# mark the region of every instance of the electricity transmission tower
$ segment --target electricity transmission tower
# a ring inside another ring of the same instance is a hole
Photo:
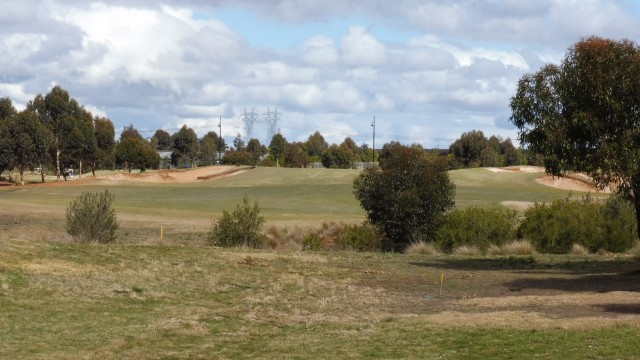
[[[244,125],[245,137],[245,144],[249,144],[248,143],[253,137],[253,126],[256,121],[256,116],[257,114],[255,113],[253,108],[252,108],[250,113],[247,113],[246,107],[241,117],[243,121]]]
[[[267,123],[268,132],[267,135],[267,144],[269,144],[273,138],[274,135],[276,134],[277,124],[280,119],[280,115],[278,111],[276,106],[275,112],[271,112],[269,108],[266,114],[263,114],[264,118]]]

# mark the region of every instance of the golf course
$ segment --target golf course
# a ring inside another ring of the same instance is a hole
[[[258,202],[267,227],[284,233],[319,227],[329,223],[362,223],[366,218],[353,194],[353,182],[360,170],[306,169],[216,166],[186,170],[149,171],[144,173],[100,172],[61,182],[49,177],[43,185],[35,175],[24,186],[0,185],[0,359],[92,359],[97,358],[166,359],[302,359],[313,358],[504,359],[525,358],[636,359],[640,353],[640,251],[618,254],[494,256],[433,255],[339,251],[303,251],[299,248],[271,249],[223,248],[207,245],[207,233],[224,210],[230,211],[245,198]],[[550,178],[538,167],[464,169],[449,172],[456,187],[456,207],[511,206],[520,213],[533,204],[589,194],[597,199],[609,197],[576,176],[562,180]],[[115,244],[77,244],[65,232],[65,215],[68,204],[84,192],[102,192],[106,189],[115,196],[114,205],[119,225]]]

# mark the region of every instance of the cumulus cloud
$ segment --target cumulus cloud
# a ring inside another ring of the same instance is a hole
[[[357,143],[370,142],[370,121],[375,114],[380,120],[379,141],[425,142],[425,146],[446,146],[461,133],[476,128],[488,133],[510,134],[508,101],[523,73],[535,71],[546,62],[558,62],[571,44],[583,36],[595,34],[617,38],[637,38],[640,34],[637,7],[632,2],[543,0],[539,1],[409,0],[403,2],[343,0],[312,0],[301,3],[289,0],[258,1],[246,0],[115,0],[107,2],[90,2],[75,0],[28,0],[5,3],[0,14],[0,97],[9,96],[22,107],[38,93],[47,93],[53,84],[60,84],[92,112],[110,117],[119,129],[131,123],[151,134],[156,128],[177,129],[183,124],[193,127],[199,135],[217,129],[219,117],[223,117],[225,135],[232,137],[243,130],[240,115],[245,108],[255,108],[259,115],[277,106],[283,115],[280,126],[285,136],[295,141],[319,130],[332,142],[341,142],[345,136],[353,136]],[[281,42],[290,45],[275,47],[250,45],[245,28],[216,15],[225,10],[245,12],[273,22],[273,28],[287,24],[283,31],[272,36],[287,39],[293,29],[302,29],[303,39]],[[266,133],[263,124],[255,129],[262,142]],[[320,25],[312,33],[306,24]]]
[[[341,39],[341,58],[344,63],[351,66],[379,65],[386,62],[387,56],[386,51],[386,47],[364,28],[360,27],[350,27],[348,34]]]

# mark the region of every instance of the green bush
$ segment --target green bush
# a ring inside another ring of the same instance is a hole
[[[86,192],[82,194],[75,200],[71,202],[66,212],[66,228],[67,232],[76,241],[83,243],[93,242],[102,243],[115,242],[118,225],[114,209],[112,207],[114,196],[106,190],[104,193],[90,193]]]
[[[339,229],[336,240],[336,247],[338,250],[365,251],[375,252],[383,250],[379,234],[375,227],[367,223],[362,223],[361,225],[351,224],[345,225]]]
[[[624,199],[616,196],[611,197],[604,203],[597,203],[588,195],[580,201],[575,201],[568,198],[557,201],[551,204],[537,204],[525,212],[525,218],[518,230],[518,237],[529,239],[539,251],[547,253],[566,253],[570,252],[574,244],[582,245],[590,252],[601,250],[616,252],[622,252],[632,247],[637,239],[635,213],[632,205]]]
[[[462,246],[466,246],[475,247],[485,252],[491,245],[500,246],[514,238],[517,219],[517,211],[501,207],[487,208],[470,207],[462,209],[456,209],[445,215],[444,220],[437,232],[435,242],[443,252],[450,253],[456,248]]]
[[[264,217],[260,215],[260,209],[257,201],[251,207],[248,198],[244,197],[242,205],[237,205],[236,209],[230,215],[225,209],[221,218],[217,221],[213,221],[212,228],[208,237],[209,242],[213,245],[226,247],[245,246],[253,248],[260,248],[264,246],[266,237],[260,232],[264,223]]]

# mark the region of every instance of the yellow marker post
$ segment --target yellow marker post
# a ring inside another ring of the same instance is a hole
[[[443,295],[442,294],[442,289],[444,278],[444,273],[441,273],[440,283],[439,296]]]

